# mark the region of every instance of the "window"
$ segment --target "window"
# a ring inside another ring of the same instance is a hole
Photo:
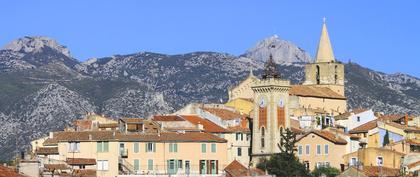
[[[316,151],[317,153],[315,154],[320,155],[321,155],[321,145],[317,145],[316,147]]]
[[[182,169],[183,167],[183,165],[182,160],[178,160],[177,167],[178,169]]]
[[[357,165],[357,158],[353,157],[352,159],[351,157],[350,165],[353,166]]]
[[[317,162],[316,164],[316,168],[319,168],[323,166],[321,162]]]
[[[330,162],[325,162],[325,167],[330,167]]]
[[[206,144],[204,143],[202,144],[201,145],[201,151],[202,153],[206,153]]]
[[[168,170],[169,174],[176,174],[177,169],[176,168],[176,161],[172,159],[170,160],[168,160],[168,167],[169,165]]]
[[[134,164],[133,162],[134,166],[134,170],[137,171],[141,170],[140,169],[139,166],[140,168],[140,160],[138,159],[134,159]]]
[[[148,142],[150,143],[146,143],[145,146],[146,146],[145,150],[146,148],[146,152],[156,152],[156,144],[154,143]]]
[[[251,156],[252,155],[252,151],[251,148],[248,148],[248,156]]]
[[[310,145],[306,145],[306,155],[309,155],[310,153]]]
[[[108,169],[108,160],[97,160],[97,170],[100,171],[107,171]]]
[[[178,148],[177,143],[170,143],[169,146],[169,152],[177,152]]]
[[[377,166],[383,166],[383,157],[379,156],[377,158]]]
[[[109,150],[109,142],[105,142],[103,141],[101,142],[97,142],[97,152],[108,152]]]
[[[250,135],[248,133],[246,136],[246,141],[249,141],[250,137]]]
[[[199,169],[200,173],[201,174],[206,174],[206,169],[207,171],[206,165],[206,161],[204,160],[200,160],[200,167],[199,165],[200,171]]]
[[[188,176],[190,173],[190,167],[191,169],[190,165],[190,161],[186,160],[185,163],[185,172]]]
[[[360,116],[357,116],[357,122],[360,122]]]
[[[211,167],[211,174],[217,174],[217,161],[216,160],[212,160],[210,161],[211,165],[210,163]]]
[[[264,127],[261,127],[261,148],[264,148],[265,146],[265,131]]]
[[[326,144],[324,146],[324,154],[327,155],[329,154],[329,146],[330,145]]]
[[[69,142],[69,152],[80,152],[80,142]]]
[[[241,141],[243,141],[243,135],[244,134],[240,133]]]
[[[236,141],[239,141],[240,137],[240,133],[236,133]]]
[[[242,156],[242,149],[239,147],[238,146],[237,152],[237,156]]]
[[[139,153],[139,144],[140,143],[136,142],[134,144],[133,150],[134,148],[134,153]]]
[[[148,170],[153,170],[153,161],[154,160],[150,159],[148,161]]]
[[[302,155],[303,151],[303,149],[302,145],[299,145],[298,148],[298,155]]]
[[[310,165],[309,161],[305,161],[304,164],[306,169],[309,170],[310,166]]]
[[[217,144],[213,143],[211,145],[211,152],[214,153],[216,152],[216,145]]]
[[[320,84],[320,69],[319,65],[316,65],[316,80],[317,84]]]

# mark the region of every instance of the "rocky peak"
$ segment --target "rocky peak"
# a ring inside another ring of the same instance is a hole
[[[61,45],[55,40],[51,38],[42,36],[35,36],[31,37],[27,36],[26,37],[20,38],[11,42],[3,47],[3,49],[8,50],[16,51],[17,52],[34,53],[38,53],[42,51],[45,47],[48,47],[70,58],[72,58],[70,54],[70,51],[65,46]]]
[[[269,57],[271,53],[275,62],[279,64],[284,63],[289,63],[302,62],[306,63],[312,61],[308,53],[291,42],[281,39],[276,35],[271,36],[260,41],[253,47],[247,50],[244,56],[252,59],[262,61],[266,61]]]

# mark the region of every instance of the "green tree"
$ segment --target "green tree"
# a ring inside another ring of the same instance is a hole
[[[332,167],[319,167],[321,168],[317,168],[313,171],[312,171],[311,175],[314,177],[321,177],[323,174],[327,176],[325,177],[335,177],[339,175],[340,173],[339,169]]]
[[[272,174],[278,177],[310,177],[309,171],[306,169],[304,164],[300,163],[298,158],[294,154],[296,150],[295,145],[296,141],[296,134],[291,131],[290,129],[286,129],[285,133],[281,128],[281,140],[278,146],[281,152],[272,155],[269,160],[263,159],[257,165],[257,167],[263,170],[267,170],[269,174]]]
[[[389,144],[390,143],[389,134],[388,130],[387,129],[383,140],[383,147]]]

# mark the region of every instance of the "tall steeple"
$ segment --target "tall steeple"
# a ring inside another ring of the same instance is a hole
[[[325,17],[323,19],[323,25],[320,39],[316,55],[315,61],[316,63],[329,62],[335,62],[335,59],[330,41],[327,29]]]

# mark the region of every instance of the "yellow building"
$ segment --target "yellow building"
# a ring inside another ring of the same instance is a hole
[[[236,98],[232,100],[230,100],[224,105],[232,107],[234,108],[242,114],[249,115],[253,109],[254,104],[252,99],[240,98]]]
[[[359,162],[359,165],[368,166],[380,166],[390,168],[400,168],[401,166],[401,160],[404,155],[404,154],[396,151],[385,148],[367,147],[369,148],[364,148],[352,153],[346,154],[343,156],[345,164],[349,166],[353,166],[358,164]]]
[[[150,133],[123,133],[112,131],[83,131],[81,132],[54,132],[44,143],[45,145],[58,147],[59,160],[54,162],[56,164],[65,164],[75,170],[94,172],[97,176],[112,177],[122,174],[220,174],[228,164],[227,159],[227,141],[212,134],[197,132],[178,133],[174,132]]]
[[[344,139],[339,136],[332,133],[328,131],[321,131],[315,130],[306,133],[297,139],[298,140],[296,144],[297,150],[297,156],[301,162],[305,164],[308,170],[313,170],[318,167],[327,166],[334,167],[340,169],[342,164],[344,164],[344,161],[342,157],[346,152],[346,146],[348,142]]]

